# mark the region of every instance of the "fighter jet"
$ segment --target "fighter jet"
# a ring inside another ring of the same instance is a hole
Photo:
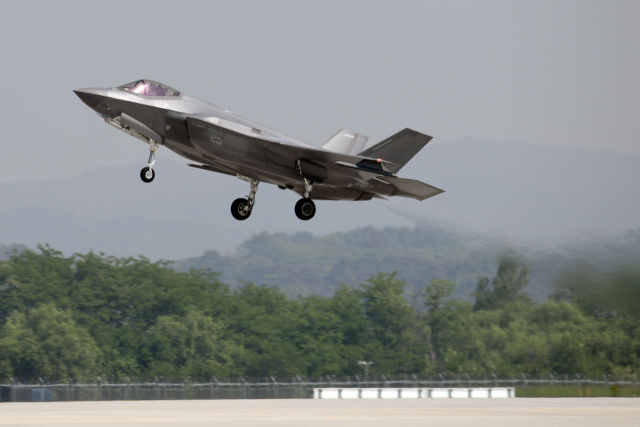
[[[410,129],[405,129],[365,150],[368,137],[342,129],[320,147],[283,134],[158,82],[144,79],[113,88],[86,88],[73,91],[108,124],[148,144],[150,151],[147,165],[141,170],[140,177],[146,183],[153,182],[155,175],[155,154],[159,147],[163,146],[193,162],[192,167],[233,176],[248,182],[251,190],[245,198],[238,198],[231,204],[231,213],[236,220],[246,220],[255,208],[257,186],[261,182],[277,185],[280,189],[293,191],[302,197],[295,205],[295,215],[302,220],[312,219],[316,212],[315,200],[344,200],[359,201],[398,196],[424,200],[444,191],[416,180],[399,178],[396,174],[421,149],[433,138]]]

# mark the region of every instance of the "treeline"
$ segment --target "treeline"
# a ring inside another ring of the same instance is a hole
[[[537,305],[524,291],[528,282],[527,268],[515,258],[503,258],[493,278],[479,278],[473,303],[452,297],[456,286],[449,280],[431,279],[421,294],[408,294],[406,283],[393,274],[378,273],[358,287],[340,286],[331,297],[311,296],[291,298],[278,288],[245,283],[234,290],[220,281],[216,273],[203,270],[177,272],[162,262],[151,262],[144,258],[116,258],[90,253],[67,257],[48,247],[40,247],[38,252],[26,250],[0,262],[0,379],[46,379],[137,378],[201,378],[241,376],[256,377],[275,376],[279,377],[362,374],[359,360],[373,361],[369,372],[383,374],[493,373],[500,375],[548,373],[631,374],[640,371],[640,299],[616,309],[614,300],[602,296],[611,290],[636,293],[639,277],[625,270],[615,277],[589,276],[588,287],[580,287],[582,270],[565,277],[567,287],[560,286],[549,301]]]

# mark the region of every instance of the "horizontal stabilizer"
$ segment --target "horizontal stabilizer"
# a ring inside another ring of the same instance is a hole
[[[380,176],[375,179],[384,181],[393,186],[397,191],[397,196],[413,198],[421,201],[445,192],[442,190],[424,183],[416,180],[393,177],[385,176]]]
[[[368,140],[368,137],[343,129],[342,129],[326,142],[322,146],[322,148],[336,152],[355,155],[363,150]]]
[[[407,128],[388,138],[368,149],[358,154],[360,156],[386,160],[397,164],[397,168],[391,170],[396,173],[424,147],[433,137],[412,130]]]

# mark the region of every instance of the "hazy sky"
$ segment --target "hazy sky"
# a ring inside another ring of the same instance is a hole
[[[342,127],[370,136],[372,144],[407,126],[436,137],[434,141],[447,142],[465,136],[567,147],[603,148],[623,153],[640,153],[640,1],[431,2],[376,1],[233,1],[223,2],[202,1],[103,2],[0,2],[1,75],[3,99],[0,105],[0,183],[75,174],[95,166],[125,164],[138,160],[143,167],[148,153],[146,145],[106,125],[73,94],[73,88],[117,86],[140,78],[154,79],[319,146]],[[172,157],[165,149],[156,167],[161,170],[162,157]]]

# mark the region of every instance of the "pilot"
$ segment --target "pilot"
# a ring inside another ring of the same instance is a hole
[[[149,96],[165,96],[165,92],[161,85],[160,84],[148,83],[148,86],[146,95]]]

